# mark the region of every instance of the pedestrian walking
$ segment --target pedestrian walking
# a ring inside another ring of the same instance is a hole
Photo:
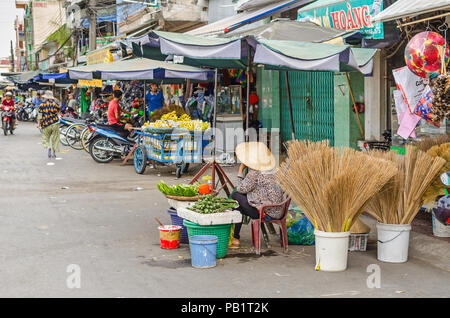
[[[38,110],[39,114],[38,121],[38,127],[42,129],[42,139],[44,147],[47,148],[48,158],[56,158],[56,152],[59,152],[60,133],[59,126],[59,119],[58,115],[61,107],[57,104],[53,95],[52,91],[46,91],[43,97],[44,101],[40,105]]]

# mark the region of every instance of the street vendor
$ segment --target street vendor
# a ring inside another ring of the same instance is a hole
[[[235,152],[239,160],[242,164],[239,170],[238,176],[241,180],[236,190],[231,197],[238,202],[239,206],[238,210],[243,214],[255,219],[260,217],[259,209],[265,205],[278,204],[283,201],[283,192],[276,182],[275,177],[276,169],[276,160],[266,145],[260,142],[246,142],[238,145]],[[271,208],[266,211],[266,220],[281,218],[283,212],[282,208]],[[231,248],[239,248],[240,244],[240,230],[243,223],[235,224],[234,237]],[[245,168],[248,168],[248,173],[244,177],[243,172]]]
[[[164,96],[162,92],[156,83],[151,83],[151,91],[146,95],[145,99],[148,106],[146,117],[149,118],[151,113],[163,107],[164,107]]]
[[[109,102],[108,109],[108,122],[109,126],[115,130],[120,133],[125,131],[132,132],[133,128],[131,124],[126,123],[126,124],[122,123],[123,117],[122,115],[123,113],[131,115],[135,113],[128,112],[124,110],[119,106],[119,102],[121,101],[123,93],[119,90],[115,90],[113,94],[114,98]]]

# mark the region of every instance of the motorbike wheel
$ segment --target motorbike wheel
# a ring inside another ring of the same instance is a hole
[[[9,126],[9,130],[11,135],[15,134],[14,133],[14,128],[12,123],[10,121]]]
[[[76,124],[70,126],[67,130],[66,135],[66,139],[70,147],[77,150],[81,150],[84,148],[83,147],[81,143],[81,134],[85,127],[84,125]]]
[[[2,128],[4,132],[4,135],[7,136],[8,126],[7,128],[8,124],[7,121],[3,121],[2,119]]]
[[[108,147],[112,147],[114,146],[111,141],[110,142],[107,138],[101,137],[97,138],[96,138],[90,143],[89,147],[89,151],[91,155],[91,156],[96,162],[101,163],[108,163],[112,161],[114,157],[114,153],[106,152],[108,151],[100,150],[96,149],[96,146]]]
[[[85,128],[81,134],[81,143],[84,150],[88,153],[89,153],[89,141],[93,133],[93,132],[90,131],[89,128]]]
[[[181,165],[177,165],[176,168],[176,177],[177,179],[181,178],[183,171],[183,166]]]
[[[138,174],[142,174],[145,172],[147,164],[147,156],[145,148],[141,146],[137,147],[134,153],[134,163],[135,169]]]

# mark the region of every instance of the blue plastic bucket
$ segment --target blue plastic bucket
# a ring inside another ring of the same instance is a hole
[[[170,216],[171,217],[172,225],[177,225],[182,227],[182,229],[180,237],[180,243],[185,244],[189,244],[188,233],[186,226],[182,223],[184,219],[178,216],[176,210],[172,208],[168,208],[167,212]]]
[[[209,235],[197,235],[195,236],[191,236],[189,241],[190,245],[191,257],[192,266],[195,268],[210,268],[216,266],[216,258],[218,238],[217,236]]]

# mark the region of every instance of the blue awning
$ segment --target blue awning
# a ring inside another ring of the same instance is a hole
[[[68,73],[66,72],[62,73],[54,73],[42,74],[42,79],[64,79],[68,78]]]

